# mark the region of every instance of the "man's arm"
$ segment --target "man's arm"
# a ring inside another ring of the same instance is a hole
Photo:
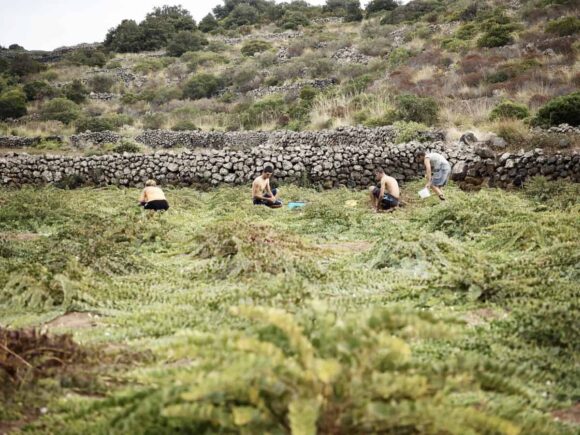
[[[382,179],[381,182],[380,186],[380,190],[378,199],[376,207],[377,212],[378,211],[380,211],[381,203],[385,193],[386,187],[386,180]]]
[[[427,182],[426,187],[430,187],[431,186],[432,172],[430,163],[430,159],[427,157],[425,157],[424,163],[425,165]]]
[[[252,197],[256,199],[266,201],[270,201],[270,199],[263,196],[260,186],[255,180],[252,186]]]
[[[270,186],[270,181],[268,178],[266,186],[267,192],[269,194],[273,201],[272,201],[273,203],[276,199],[276,198],[273,193]]]

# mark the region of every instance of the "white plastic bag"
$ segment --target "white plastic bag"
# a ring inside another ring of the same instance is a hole
[[[421,189],[418,193],[421,199],[424,199],[429,197],[430,196],[431,196],[430,190],[427,188]]]

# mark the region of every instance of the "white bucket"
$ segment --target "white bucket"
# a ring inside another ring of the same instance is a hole
[[[431,194],[428,188],[421,189],[418,193],[421,199],[429,198],[427,197],[431,196]]]

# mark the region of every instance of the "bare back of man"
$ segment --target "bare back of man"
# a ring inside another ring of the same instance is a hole
[[[391,211],[399,206],[400,196],[400,191],[398,183],[395,178],[387,175],[381,170],[377,170],[376,175],[379,185],[370,187],[370,197],[374,208],[378,211]]]

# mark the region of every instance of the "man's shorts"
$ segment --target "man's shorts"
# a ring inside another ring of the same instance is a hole
[[[433,186],[440,187],[442,187],[446,185],[448,181],[451,171],[451,167],[447,165],[439,167],[439,170],[433,173],[431,182]]]
[[[389,193],[385,193],[380,203],[381,209],[386,210],[397,207],[399,204],[399,200],[390,194]],[[375,187],[373,191],[373,195],[377,198],[378,198],[380,193],[380,189],[379,187]]]

